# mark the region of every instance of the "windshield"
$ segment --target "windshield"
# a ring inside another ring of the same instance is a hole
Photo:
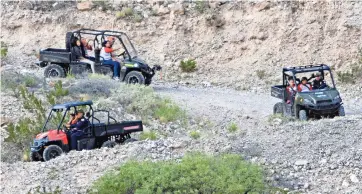
[[[335,86],[333,78],[331,72],[328,70],[321,70],[317,71],[314,71],[298,73],[295,74],[295,81],[297,85],[302,84],[312,88],[312,90],[321,90],[326,89],[335,88]]]
[[[123,34],[119,36],[129,54],[131,58],[133,58],[137,57],[137,52],[130,40],[127,35]]]
[[[58,128],[60,124],[60,128],[62,127],[61,122],[63,119],[63,115],[64,117],[65,110],[61,109],[56,109],[51,111],[48,118],[47,117],[47,122],[45,123],[44,128],[45,131],[51,129],[58,129]],[[70,113],[68,110],[67,112],[68,118],[70,114]]]

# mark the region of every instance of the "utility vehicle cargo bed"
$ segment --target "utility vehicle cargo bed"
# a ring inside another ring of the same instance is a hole
[[[46,49],[40,50],[40,61],[58,63],[70,63],[71,61],[71,53],[64,49],[48,48]]]

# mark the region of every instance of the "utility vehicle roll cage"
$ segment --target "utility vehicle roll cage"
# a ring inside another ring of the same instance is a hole
[[[335,88],[335,84],[334,80],[333,75],[329,66],[324,64],[319,64],[317,65],[298,66],[296,67],[284,67],[283,70],[282,74],[283,78],[283,85],[288,85],[288,79],[289,77],[293,77],[294,81],[301,81],[296,78],[295,74],[302,73],[304,73],[318,71],[321,73],[322,77],[324,77],[324,71],[329,71],[333,85]],[[287,72],[291,72],[292,74],[293,75],[289,75],[285,73]]]
[[[134,46],[130,40],[127,34],[123,32],[118,31],[104,30],[83,29],[82,29],[74,31],[73,30],[73,34],[76,34],[79,38],[80,39],[82,38],[81,34],[93,35],[95,36],[93,42],[93,47],[96,48],[96,42],[98,45],[100,44],[105,41],[105,36],[113,36],[118,38],[118,39],[121,43],[127,54],[130,59],[131,59],[138,55]],[[131,47],[132,48],[127,48],[122,37],[125,37]],[[129,49],[132,49],[133,55],[131,56]],[[100,41],[101,43],[99,43],[99,38],[100,36]],[[72,45],[69,45],[69,47],[70,49]],[[72,44],[71,41],[70,44]]]
[[[98,121],[99,124],[100,122],[100,120],[94,117],[94,113],[101,112],[105,112],[107,115],[107,124],[109,124],[111,119],[113,121],[116,123],[117,121],[115,118],[111,117],[109,111],[105,110],[93,110],[92,106],[93,102],[91,101],[85,101],[83,102],[73,102],[61,104],[54,105],[51,110],[43,127],[42,132],[45,132],[46,127],[50,119],[52,118],[53,112],[62,112],[64,111],[62,118],[57,128],[58,132],[59,131],[66,116],[68,111],[70,111],[70,108],[74,108],[74,111],[77,111],[77,107],[82,106],[88,106],[89,108],[89,112],[87,112],[85,116],[89,118],[92,118],[91,123],[92,125],[94,122],[94,120]],[[65,112],[64,110],[65,108]]]

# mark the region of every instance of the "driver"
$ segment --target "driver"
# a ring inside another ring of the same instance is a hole
[[[324,87],[325,83],[322,78],[321,73],[317,72],[315,76],[315,80],[314,78],[312,85],[313,83],[313,90],[320,89],[323,85]]]
[[[77,141],[81,139],[84,134],[84,129],[89,126],[89,122],[84,116],[84,111],[82,110],[78,110],[75,116],[75,119],[77,119],[77,122],[74,124],[68,124],[68,123],[65,125],[66,127],[71,129],[70,132],[71,133],[66,135],[70,135],[70,139],[71,147],[72,150],[76,150],[77,148]]]
[[[113,67],[113,79],[118,81],[119,79],[119,75],[120,63],[112,58],[112,52],[113,52],[120,49],[120,48],[115,49],[111,48],[112,46],[112,45],[111,41],[106,41],[101,45],[104,47],[102,47],[100,55],[103,59],[103,64],[110,65],[114,66]]]

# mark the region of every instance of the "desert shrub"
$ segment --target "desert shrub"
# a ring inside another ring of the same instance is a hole
[[[7,44],[5,44],[2,40],[1,42],[1,46],[0,55],[2,59],[7,56],[8,51],[8,47]]]
[[[141,14],[137,13],[136,12],[133,16],[133,21],[137,22],[141,22],[143,20],[143,16]]]
[[[26,87],[34,87],[38,85],[39,81],[35,76],[27,75],[25,75],[24,78],[24,83]]]
[[[116,89],[112,90],[111,98],[116,102],[124,107],[129,113],[133,113],[139,115],[143,118],[148,118],[148,116],[153,116],[163,122],[167,122],[185,118],[185,112],[178,106],[171,101],[167,99],[162,98],[154,92],[152,88],[139,85],[132,85],[120,84],[121,87]]]
[[[87,94],[92,97],[95,98],[101,97],[101,96],[105,97],[109,97],[111,94],[111,90],[119,87],[119,83],[115,82],[114,80],[108,79],[101,79],[96,78],[92,79],[87,79],[79,80],[76,84],[71,86],[69,90],[72,95]]]
[[[341,71],[337,72],[338,81],[342,82],[343,83],[349,83],[354,84],[360,82],[358,81],[362,81],[362,46],[359,50],[358,55],[359,55],[358,60],[357,62],[351,65],[351,67],[350,71],[341,72],[343,71]]]
[[[209,4],[208,1],[196,1],[195,4],[196,4],[195,6],[195,10],[199,12],[199,13],[203,13],[209,8]]]
[[[231,123],[227,128],[228,131],[231,132],[236,132],[238,129],[238,127],[236,123]]]
[[[178,119],[178,118],[182,118],[184,115],[184,113],[179,106],[173,103],[169,100],[168,99],[164,99],[157,105],[159,106],[155,109],[154,116],[160,120],[161,122],[165,122],[174,121]]]
[[[3,91],[10,91],[14,96],[18,98],[20,96],[20,92],[18,87],[23,83],[24,77],[24,76],[18,73],[8,72],[9,71],[5,71],[1,72],[1,87]]]
[[[133,9],[128,7],[124,7],[123,9],[122,7],[122,10],[117,12],[116,14],[116,18],[118,19],[132,16],[134,15],[134,13]]]
[[[180,63],[180,67],[183,72],[194,72],[196,69],[196,61],[192,59],[187,59],[189,60],[182,60]]]
[[[112,78],[108,75],[95,73],[90,73],[92,74],[88,74],[88,78],[91,79],[106,79],[110,80]]]
[[[35,194],[61,194],[62,192],[62,191],[59,186],[56,186],[54,190],[51,188],[47,187],[47,188],[39,186],[38,186],[34,188],[33,188],[28,191],[28,194],[34,193]]]
[[[143,162],[131,161],[123,165],[115,171],[107,173],[94,183],[90,193],[267,193],[269,189],[264,180],[263,171],[257,166],[243,160],[241,156],[232,154],[217,156],[211,156],[203,154],[187,154],[180,162],[172,161],[163,161],[155,162],[147,161]]]
[[[200,133],[198,131],[192,130],[194,131],[190,131],[189,134],[193,139],[197,139],[201,137]]]
[[[256,70],[256,74],[259,79],[262,79],[266,77],[267,75],[265,70]]]
[[[342,72],[341,71],[337,72],[338,80],[339,81],[343,83],[346,83],[355,84],[355,83],[360,81],[362,77],[362,63],[356,63],[354,64],[353,64],[350,71]]]
[[[146,132],[145,131],[141,133],[140,136],[140,140],[144,140],[148,139],[151,140],[155,140],[157,139],[157,135],[154,131],[150,131]]]

